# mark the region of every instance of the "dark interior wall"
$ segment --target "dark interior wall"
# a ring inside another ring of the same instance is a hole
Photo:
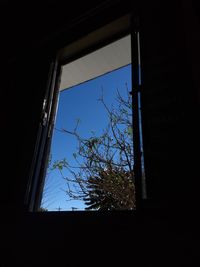
[[[194,22],[192,15],[192,2],[188,5],[188,1],[168,3],[160,3],[154,1],[145,4],[145,9],[141,8],[141,50],[143,62],[143,80],[142,93],[143,115],[144,139],[144,148],[147,179],[147,190],[151,199],[162,206],[163,204],[172,209],[190,209],[196,204],[198,192],[194,190],[196,189],[198,173],[197,168],[198,164],[195,156],[195,152],[198,144],[198,124],[199,82],[193,72],[192,67],[199,73],[199,49],[195,48],[199,41],[199,24]]]
[[[134,214],[130,213],[98,214],[100,215],[86,214],[23,214],[24,195],[35,143],[38,123],[49,70],[49,66],[57,48],[63,47],[65,40],[62,33],[70,25],[72,21],[103,1],[97,1],[92,4],[87,1],[75,3],[70,6],[66,3],[59,5],[52,0],[46,7],[35,5],[12,6],[6,5],[1,9],[2,29],[2,62],[1,95],[2,143],[3,167],[7,172],[1,174],[2,184],[1,188],[2,234],[1,243],[5,258],[5,265],[12,261],[23,266],[39,266],[38,262],[48,263],[52,257],[58,261],[66,260],[66,265],[82,263],[89,265],[91,255],[95,255],[97,261],[105,265],[106,258],[115,263],[120,262],[125,266],[129,260],[145,262],[149,266],[154,266],[152,263],[171,264],[172,260],[179,266],[184,263],[193,266],[195,258],[197,236],[194,218],[194,213],[189,212],[191,208],[198,208],[197,161],[195,154],[198,141],[198,96],[199,84],[197,68],[193,63],[198,56],[198,50],[194,43],[189,41],[187,26],[189,20],[193,38],[198,41],[198,11],[189,13],[184,5],[165,3],[140,1],[139,10],[141,17],[141,39],[143,74],[143,86],[142,90],[144,133],[144,147],[149,196],[153,203],[147,208]],[[125,13],[127,8],[124,1],[104,1],[116,4],[98,17],[93,16],[90,20],[97,23],[82,23],[78,27],[82,35],[88,30],[113,18],[121,13]],[[68,29],[67,41],[77,37],[77,31]],[[184,212],[179,219],[178,215],[181,208]]]

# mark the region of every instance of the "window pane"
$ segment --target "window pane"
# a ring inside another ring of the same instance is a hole
[[[63,67],[63,70],[56,121],[52,138],[51,151],[49,159],[49,166],[47,171],[41,207],[50,211],[79,210],[131,210],[135,209],[135,194],[133,164],[132,104],[130,92],[131,90],[131,74],[130,37],[128,40],[129,46],[123,48],[119,42],[112,43],[112,48],[109,53],[106,49],[102,48],[90,54],[89,56],[93,55],[93,59],[85,57]],[[69,73],[73,68],[73,76]],[[64,89],[69,79],[68,87]],[[77,74],[80,79],[75,79]],[[100,70],[97,69],[100,63]],[[78,75],[82,73],[82,78]],[[123,45],[127,44],[127,40]],[[97,60],[100,56],[101,60]],[[86,80],[83,78],[87,76]]]

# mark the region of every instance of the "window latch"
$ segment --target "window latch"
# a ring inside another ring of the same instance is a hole
[[[47,120],[48,116],[47,112],[43,112],[42,119],[42,125],[45,126],[47,125]]]

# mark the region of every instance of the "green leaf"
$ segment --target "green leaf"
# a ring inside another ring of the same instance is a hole
[[[132,127],[128,127],[127,130],[128,135],[132,136],[133,132]]]

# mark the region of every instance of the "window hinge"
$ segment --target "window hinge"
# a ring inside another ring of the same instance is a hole
[[[141,85],[138,85],[136,86],[132,89],[133,90],[128,93],[131,95],[133,95],[133,91],[140,92],[141,92]]]

